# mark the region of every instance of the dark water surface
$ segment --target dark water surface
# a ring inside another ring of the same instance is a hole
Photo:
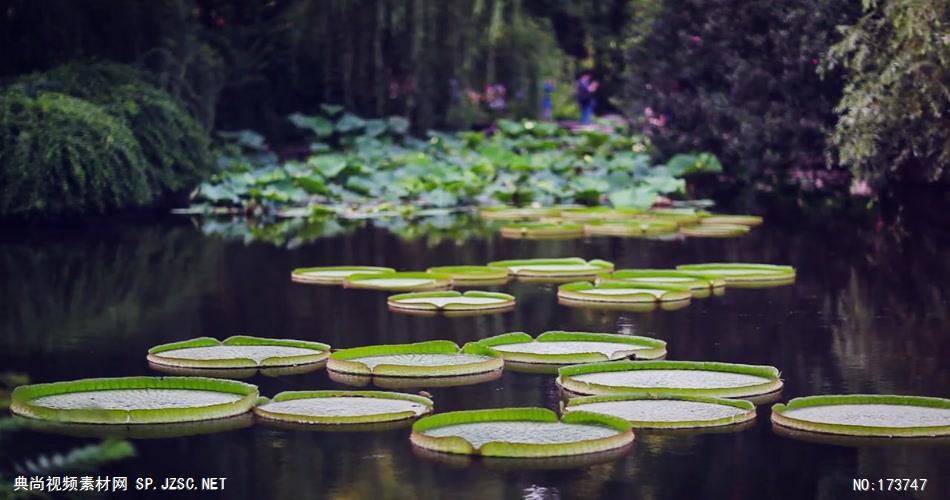
[[[441,237],[401,225],[402,237],[370,224],[329,237],[281,246],[204,233],[185,219],[83,225],[79,228],[40,229],[4,236],[0,245],[0,371],[24,372],[35,382],[92,377],[154,374],[144,359],[151,345],[194,337],[244,334],[317,340],[339,347],[445,339],[463,343],[510,331],[583,330],[653,336],[668,341],[669,359],[708,360],[775,365],[786,381],[782,399],[821,393],[889,393],[950,397],[950,253],[946,228],[886,223],[814,223],[776,216],[745,238],[665,241],[607,238],[539,242],[511,241],[473,231],[444,230]],[[135,477],[227,477],[226,490],[213,495],[226,499],[385,498],[839,498],[852,495],[852,478],[928,478],[926,492],[895,494],[902,498],[950,498],[950,444],[815,443],[781,436],[772,431],[767,404],[752,427],[736,432],[696,434],[638,433],[632,449],[622,457],[555,470],[531,469],[532,463],[432,459],[412,449],[407,428],[365,433],[282,429],[262,424],[236,430],[177,438],[134,440],[138,457],[103,468],[97,474]],[[580,310],[557,305],[554,285],[513,282],[501,288],[518,296],[517,310],[505,314],[453,319],[406,316],[386,310],[385,293],[295,284],[288,279],[291,268],[310,265],[361,264],[417,269],[435,265],[476,264],[496,259],[567,256],[609,259],[619,267],[664,267],[704,261],[743,261],[791,264],[799,270],[795,285],[764,289],[728,289],[725,296],[696,300],[684,310],[643,313]],[[430,388],[438,411],[513,406],[544,406],[555,410],[560,398],[552,376],[507,373],[496,381],[466,387]],[[23,458],[70,448],[97,440],[23,431],[4,437],[5,455]],[[321,370],[310,374],[272,378],[258,375],[248,381],[259,385],[264,396],[287,390],[340,388]],[[168,494],[180,499],[195,493]]]

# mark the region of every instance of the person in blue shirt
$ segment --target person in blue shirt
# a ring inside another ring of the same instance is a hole
[[[597,81],[593,79],[590,73],[584,72],[577,82],[577,101],[581,111],[581,124],[587,125],[591,123],[596,102],[594,95],[599,85]]]

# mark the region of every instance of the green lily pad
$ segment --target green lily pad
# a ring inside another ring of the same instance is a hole
[[[632,357],[639,359],[656,359],[666,355],[666,342],[654,338],[604,333],[551,331],[540,334],[536,340],[524,332],[512,332],[480,340],[477,343],[496,351],[505,359],[507,367],[509,362],[555,365],[563,365],[614,360]]]
[[[176,438],[225,432],[251,427],[254,423],[254,415],[250,411],[234,416],[205,420],[181,422],[127,425],[103,425],[99,423],[83,423],[61,422],[20,417],[13,417],[27,428],[38,432],[76,437],[107,439],[134,439],[139,440]]]
[[[678,227],[676,223],[668,221],[652,218],[641,218],[618,221],[597,221],[589,222],[583,227],[587,235],[606,236],[645,236],[672,233],[676,232]]]
[[[710,224],[702,223],[696,225],[684,226],[679,229],[679,233],[693,237],[704,237],[721,238],[742,236],[747,235],[750,231],[748,226],[736,224]]]
[[[763,218],[759,216],[749,215],[736,215],[712,214],[699,220],[701,224],[710,224],[717,225],[719,224],[730,225],[757,226],[763,224]]]
[[[677,285],[652,283],[633,283],[612,281],[600,283],[596,285],[588,282],[574,282],[559,286],[557,295],[560,300],[589,302],[632,303],[675,302],[682,301],[689,302],[692,297],[692,293],[688,287]]]
[[[255,414],[266,419],[307,424],[333,425],[379,423],[416,418],[432,411],[433,403],[430,399],[417,395],[378,391],[288,391],[277,394],[274,398],[260,403],[254,410]]]
[[[766,286],[785,284],[794,282],[796,275],[796,270],[792,266],[761,264],[735,263],[711,263],[707,264],[693,264],[677,266],[677,270],[700,273],[713,277],[724,279],[729,286],[755,285],[760,284]]]
[[[730,426],[752,421],[756,416],[755,405],[749,401],[699,396],[641,393],[643,394],[630,394],[571,398],[563,407],[563,413],[569,413],[577,410],[608,415],[626,420],[635,428],[662,429],[679,429]]]
[[[697,223],[705,216],[709,215],[708,212],[700,211],[689,208],[658,208],[647,211],[644,215],[680,225],[687,225]]]
[[[512,239],[566,239],[583,237],[585,233],[584,227],[578,224],[568,223],[551,223],[535,222],[533,223],[522,223],[503,226],[500,231],[501,237]]]
[[[390,309],[433,311],[439,310],[452,311],[470,311],[509,310],[514,307],[516,301],[514,296],[502,293],[479,291],[469,291],[462,293],[455,291],[446,291],[444,292],[420,292],[394,295],[389,297],[387,301]]]
[[[950,436],[950,399],[931,397],[857,394],[853,395],[828,395],[794,398],[787,404],[775,404],[772,409],[772,422],[778,425],[803,431],[866,437],[921,437]]]
[[[680,361],[615,361],[563,367],[559,370],[558,385],[571,392],[579,394],[608,395],[637,392],[724,397],[738,397],[755,396],[777,392],[783,387],[778,371],[775,367],[727,363]]]
[[[178,342],[159,345],[149,349],[147,358],[150,363],[183,368],[201,368],[232,369],[254,367],[282,367],[313,364],[325,361],[330,356],[330,346],[322,343],[284,339],[272,339],[247,336],[233,336],[221,341],[208,337],[204,337]]]
[[[560,421],[554,412],[543,408],[500,408],[442,413],[422,418],[414,424],[410,439],[414,445],[430,450],[446,453],[500,457],[548,457],[601,452],[630,445],[634,437],[627,422],[617,418],[584,412],[576,412],[566,415]]]
[[[594,207],[579,207],[565,208],[561,210],[560,215],[564,220],[575,221],[621,220],[632,218],[640,216],[643,212],[640,210],[632,208],[615,208],[603,206],[596,206]]]
[[[327,367],[330,372],[358,375],[371,375],[401,377],[430,377],[468,375],[493,371],[503,369],[503,361],[495,352],[473,343],[467,344],[460,349],[454,342],[442,340],[408,344],[397,344],[360,347],[339,350],[331,354]]]
[[[508,281],[509,276],[507,268],[501,267],[465,265],[457,266],[442,266],[427,268],[427,272],[439,274],[443,274],[451,276],[454,285],[459,286],[471,285],[502,284]]]
[[[194,421],[230,417],[248,412],[255,405],[259,394],[256,386],[236,381],[193,377],[127,377],[88,379],[20,386],[13,391],[10,410],[15,414],[26,417],[64,422],[108,424],[147,424]]]
[[[363,266],[330,266],[328,267],[311,267],[294,269],[291,274],[292,281],[303,283],[323,284],[336,285],[343,284],[345,278],[355,274],[394,273],[395,269],[385,267]]]
[[[437,290],[451,288],[453,281],[451,275],[425,272],[394,272],[390,273],[354,274],[345,278],[343,283],[344,287],[392,291],[416,291]]]
[[[589,261],[579,258],[560,258],[558,259],[529,259],[494,261],[487,264],[490,266],[507,268],[510,274],[520,278],[525,277],[555,278],[566,277],[579,277],[592,276],[613,270],[613,263],[597,259]]]
[[[328,371],[329,379],[341,384],[358,387],[366,387],[372,385],[385,389],[396,390],[424,389],[454,387],[473,385],[494,381],[500,379],[504,373],[500,370],[468,375],[456,375],[424,377],[387,376],[369,375],[360,375],[347,373]]]
[[[557,207],[524,207],[498,206],[496,207],[483,207],[479,209],[479,214],[483,219],[496,220],[525,220],[538,219],[550,217],[558,217],[561,210]]]
[[[711,277],[702,273],[697,273],[668,269],[620,269],[610,273],[600,274],[597,278],[597,283],[610,282],[620,282],[673,285],[685,287],[693,291],[724,287],[726,283],[724,279]]]

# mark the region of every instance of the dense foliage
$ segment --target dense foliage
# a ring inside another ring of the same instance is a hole
[[[501,120],[494,135],[477,132],[446,133],[430,132],[426,141],[407,135],[409,124],[400,118],[366,120],[332,106],[324,106],[324,114],[316,116],[293,115],[289,118],[297,126],[311,131],[316,138],[305,161],[277,162],[273,155],[261,154],[262,141],[247,133],[240,136],[244,145],[255,151],[253,158],[236,154],[224,159],[229,171],[201,187],[194,193],[197,201],[217,206],[236,206],[251,210],[275,211],[293,207],[331,206],[332,211],[384,211],[451,207],[473,204],[579,203],[594,204],[609,202],[616,206],[647,208],[661,195],[685,192],[683,176],[698,172],[716,172],[722,169],[715,157],[708,154],[674,156],[664,165],[655,165],[650,158],[652,147],[642,136],[628,134],[623,123],[604,124],[601,128],[571,133],[552,123]]]
[[[22,77],[3,91],[0,140],[5,146],[1,152],[0,177],[10,180],[0,199],[0,214],[13,215],[41,214],[50,216],[103,211],[140,205],[162,195],[189,189],[210,173],[213,167],[208,134],[188,112],[166,92],[146,82],[145,75],[127,66],[112,64],[72,64]]]
[[[40,213],[55,216],[78,212],[97,212],[140,205],[151,199],[152,192],[149,186],[146,161],[138,143],[124,121],[111,115],[98,105],[59,93],[41,91],[31,95],[17,88],[11,88],[0,93],[0,183],[3,187],[0,197],[0,214],[18,216]]]
[[[732,168],[732,173],[749,176],[760,176],[789,169],[825,168],[824,142],[835,121],[833,109],[840,96],[841,80],[833,71],[821,78],[816,71],[828,46],[837,38],[835,26],[853,21],[857,8],[848,0],[779,0],[772,2],[749,2],[737,0],[671,0],[663,2],[640,2],[628,35],[625,112],[640,123],[662,150],[677,151],[692,149],[711,150]]]
[[[843,97],[835,110],[842,114],[831,139],[840,163],[850,166],[856,175],[880,180],[885,177],[934,181],[950,177],[950,31],[950,1],[944,0],[865,0],[866,14],[853,25],[842,28],[843,39],[831,48],[827,68],[845,67],[848,79]]]

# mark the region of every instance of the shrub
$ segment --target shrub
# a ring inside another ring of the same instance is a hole
[[[41,91],[31,94],[20,88],[12,87],[0,92],[0,187],[0,216],[21,216],[39,213],[54,216],[86,212],[101,212],[111,209],[140,205],[152,199],[147,172],[148,166],[137,141],[123,120],[112,116],[100,106],[60,93]]]

